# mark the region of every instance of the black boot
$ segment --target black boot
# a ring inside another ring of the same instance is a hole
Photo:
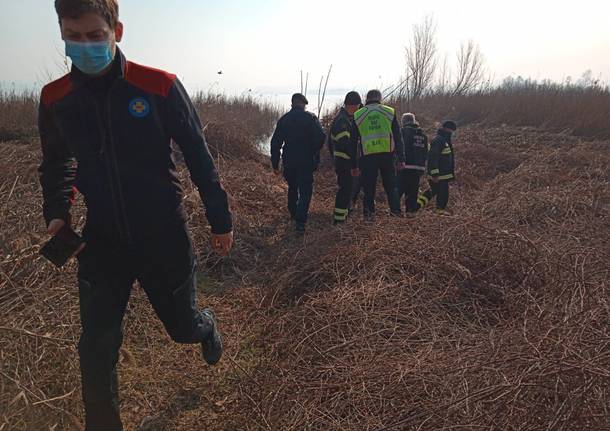
[[[218,363],[221,358],[223,350],[223,346],[221,334],[218,330],[218,325],[216,321],[215,316],[212,310],[206,308],[201,313],[203,317],[208,319],[212,327],[212,329],[207,339],[202,342],[202,354],[205,361],[210,365],[214,365]]]

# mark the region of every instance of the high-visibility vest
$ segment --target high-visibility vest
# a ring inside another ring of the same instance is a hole
[[[379,104],[370,104],[357,111],[354,115],[354,120],[360,133],[361,137],[362,152],[364,156],[373,154],[390,153],[394,151],[394,144],[392,138],[392,124],[395,117],[395,111],[393,108]]]

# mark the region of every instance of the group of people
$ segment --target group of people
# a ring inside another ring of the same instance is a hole
[[[192,181],[199,191],[211,229],[211,246],[219,255],[227,255],[233,246],[233,223],[229,203],[205,139],[200,118],[180,80],[174,74],[130,62],[118,47],[124,31],[117,0],[54,0],[66,54],[73,61],[70,73],[43,87],[38,117],[42,158],[39,169],[42,192],[42,211],[48,234],[61,242],[64,235],[73,236],[71,210],[77,190],[83,196],[87,209],[86,223],[77,255],[81,334],[78,344],[86,431],[122,431],[117,366],[123,336],[123,319],[134,283],[137,279],[172,340],[184,344],[200,344],[202,360],[213,366],[222,358],[223,344],[218,322],[212,309],[198,309],[196,255],[186,222],[184,194],[173,157],[173,141],[181,151]],[[399,196],[407,195],[407,211],[412,213],[436,195],[438,210],[444,210],[448,198],[448,183],[453,177],[453,155],[451,135],[456,123],[446,122],[429,147],[413,116],[405,116],[402,132],[393,109],[382,104],[380,91],[370,91],[363,107],[358,93],[349,93],[331,128],[329,140],[339,182],[334,221],[345,222],[349,213],[354,179],[359,177],[364,193],[364,215],[373,217],[376,178],[380,171],[393,215],[400,215]],[[289,187],[289,210],[300,232],[304,230],[313,189],[313,177],[326,136],[317,118],[305,110],[307,99],[301,94],[292,97],[293,109],[279,120],[272,142],[272,162],[276,173],[280,175],[280,158]],[[422,196],[416,195],[426,160],[432,188]],[[401,179],[396,185],[395,158]]]
[[[284,177],[288,184],[288,210],[298,233],[304,233],[313,192],[314,174],[320,162],[320,151],[326,141],[333,160],[338,184],[333,219],[335,225],[346,222],[361,190],[364,192],[363,209],[365,220],[373,221],[375,213],[375,198],[378,176],[381,176],[383,187],[387,196],[390,214],[397,217],[402,216],[401,201],[404,200],[406,216],[412,217],[436,197],[436,214],[448,216],[449,183],[455,179],[455,168],[452,135],[457,129],[457,124],[451,120],[444,121],[431,142],[417,122],[414,114],[408,112],[402,116],[400,125],[395,109],[382,103],[382,93],[378,90],[371,90],[367,94],[364,106],[360,94],[352,90],[346,95],[343,106],[333,120],[328,133],[324,132],[319,120],[314,114],[305,110],[309,100],[301,93],[294,94],[291,101],[292,109],[279,119],[271,141],[271,164],[276,175],[281,175],[280,164],[281,160]],[[429,189],[420,195],[421,177],[425,175],[429,178]]]

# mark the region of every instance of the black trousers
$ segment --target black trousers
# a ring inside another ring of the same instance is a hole
[[[424,204],[425,205],[435,197],[436,197],[436,207],[443,210],[447,207],[449,200],[449,181],[442,181],[435,183],[429,180],[430,189],[423,194]]]
[[[313,193],[313,186],[314,180],[313,173],[314,171],[312,167],[292,166],[284,166],[284,177],[288,184],[288,209],[291,216],[296,222],[305,224],[307,222],[309,209]]]
[[[337,159],[335,162],[335,171],[337,176],[338,188],[335,201],[334,218],[335,222],[344,222],[347,218],[352,198],[354,180],[351,173],[351,161],[342,159]]]
[[[406,201],[405,206],[407,212],[415,212],[419,209],[418,204],[418,200],[421,172],[413,169],[405,169],[400,171],[399,175],[398,196],[400,201],[404,196]]]
[[[375,209],[375,198],[378,174],[381,174],[382,182],[385,192],[386,192],[391,213],[396,214],[400,214],[400,205],[396,185],[396,175],[393,154],[388,153],[386,154],[377,154],[365,156],[360,159],[361,177],[362,186],[364,190],[364,216],[374,215]]]
[[[360,193],[361,195],[362,189],[362,185],[361,176],[359,176],[353,179],[353,183],[352,196],[351,195],[352,201],[352,205],[354,205],[357,203]]]
[[[169,227],[157,238],[130,248],[120,248],[94,240],[88,241],[86,248],[79,256],[78,276],[82,332],[78,346],[82,381],[82,393],[85,409],[86,431],[118,431],[123,429],[120,417],[117,372],[116,364],[123,339],[122,322],[134,281],[138,280],[158,316],[172,339],[179,343],[199,343],[206,339],[212,329],[211,322],[199,312],[196,306],[196,291],[195,258],[190,238],[186,226],[179,221]]]

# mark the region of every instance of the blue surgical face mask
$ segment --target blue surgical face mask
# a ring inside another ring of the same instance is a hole
[[[71,58],[74,65],[82,72],[89,75],[96,75],[100,73],[110,65],[113,60],[113,52],[109,41],[95,42],[78,42],[67,40],[65,41],[66,49],[66,56]]]

